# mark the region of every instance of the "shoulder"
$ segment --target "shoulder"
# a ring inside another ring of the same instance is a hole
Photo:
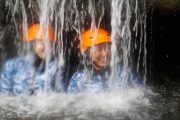
[[[28,63],[28,64],[32,64],[34,61],[34,57],[23,56],[20,56],[13,58],[6,61],[5,64],[6,65],[19,67],[18,66],[20,67],[25,64]]]
[[[21,72],[26,71],[28,70],[26,69],[30,70],[28,69],[33,67],[32,66],[31,62],[28,61],[28,59],[27,61],[25,57],[15,57],[17,58],[10,59],[5,62],[2,69],[2,74],[6,73],[10,74],[14,74],[18,71],[23,71]]]
[[[25,59],[21,57],[17,57],[17,58],[10,59],[5,62],[3,69],[9,70],[13,68],[17,68],[22,67],[25,63]]]
[[[80,71],[75,72],[71,78],[71,80],[80,80],[85,77],[86,72],[85,72],[84,68],[83,70],[78,70]]]
[[[80,92],[82,87],[85,75],[85,70],[80,70],[76,72],[75,72],[71,78],[70,81],[69,86],[67,90],[68,93],[76,93]]]
[[[85,70],[81,70],[76,72],[72,75],[72,76],[70,80],[70,85],[76,85],[81,83],[85,81],[83,80],[87,79],[85,78],[86,76]]]

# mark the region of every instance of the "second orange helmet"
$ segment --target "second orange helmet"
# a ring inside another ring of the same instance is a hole
[[[48,29],[48,30],[43,29],[45,28],[40,29],[40,24],[38,23],[39,24],[34,24],[29,27],[28,30],[27,35],[24,39],[26,40],[24,41],[32,41],[36,39],[43,40],[45,39],[46,35],[47,33],[48,35],[48,40],[52,42],[54,42],[55,38],[55,34],[53,28],[49,26]]]

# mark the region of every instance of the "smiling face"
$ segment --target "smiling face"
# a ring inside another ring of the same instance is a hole
[[[107,42],[108,43],[104,43],[96,45],[92,47],[91,46],[90,55],[91,59],[93,63],[93,67],[97,70],[102,70],[106,68],[106,67],[110,65],[111,49],[111,43]]]

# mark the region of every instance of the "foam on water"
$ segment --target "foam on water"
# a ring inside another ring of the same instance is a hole
[[[152,95],[152,94],[149,90],[142,88],[136,88],[132,89],[129,89],[123,92],[116,91],[108,93],[92,94],[79,94],[75,95],[71,94],[70,95],[63,93],[59,94],[51,93],[53,94],[43,93],[39,94],[36,96],[19,96],[15,97],[11,96],[7,96],[1,95],[0,108],[1,108],[1,116],[4,116],[4,118],[10,116],[15,118],[15,116],[22,118],[25,117],[29,117],[36,116],[33,118],[40,118],[43,116],[50,116],[66,118],[73,117],[71,118],[89,119],[94,117],[98,117],[98,116],[103,118],[106,116],[114,119],[117,118],[123,118],[127,117],[137,119],[135,115],[138,111],[139,113],[140,108],[147,107],[147,108],[152,106],[151,105],[148,98],[147,99],[147,94]],[[5,113],[2,112],[3,110]],[[145,116],[140,116],[143,117]],[[146,96],[145,95],[146,92]]]

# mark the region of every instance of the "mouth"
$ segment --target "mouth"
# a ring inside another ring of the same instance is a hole
[[[106,59],[103,59],[99,60],[99,63],[102,65],[106,65],[107,64],[107,60]]]
[[[100,58],[99,61],[100,62],[106,62],[108,60],[104,58]]]
[[[97,59],[101,62],[105,62],[105,63],[109,61],[109,59],[105,57]]]

